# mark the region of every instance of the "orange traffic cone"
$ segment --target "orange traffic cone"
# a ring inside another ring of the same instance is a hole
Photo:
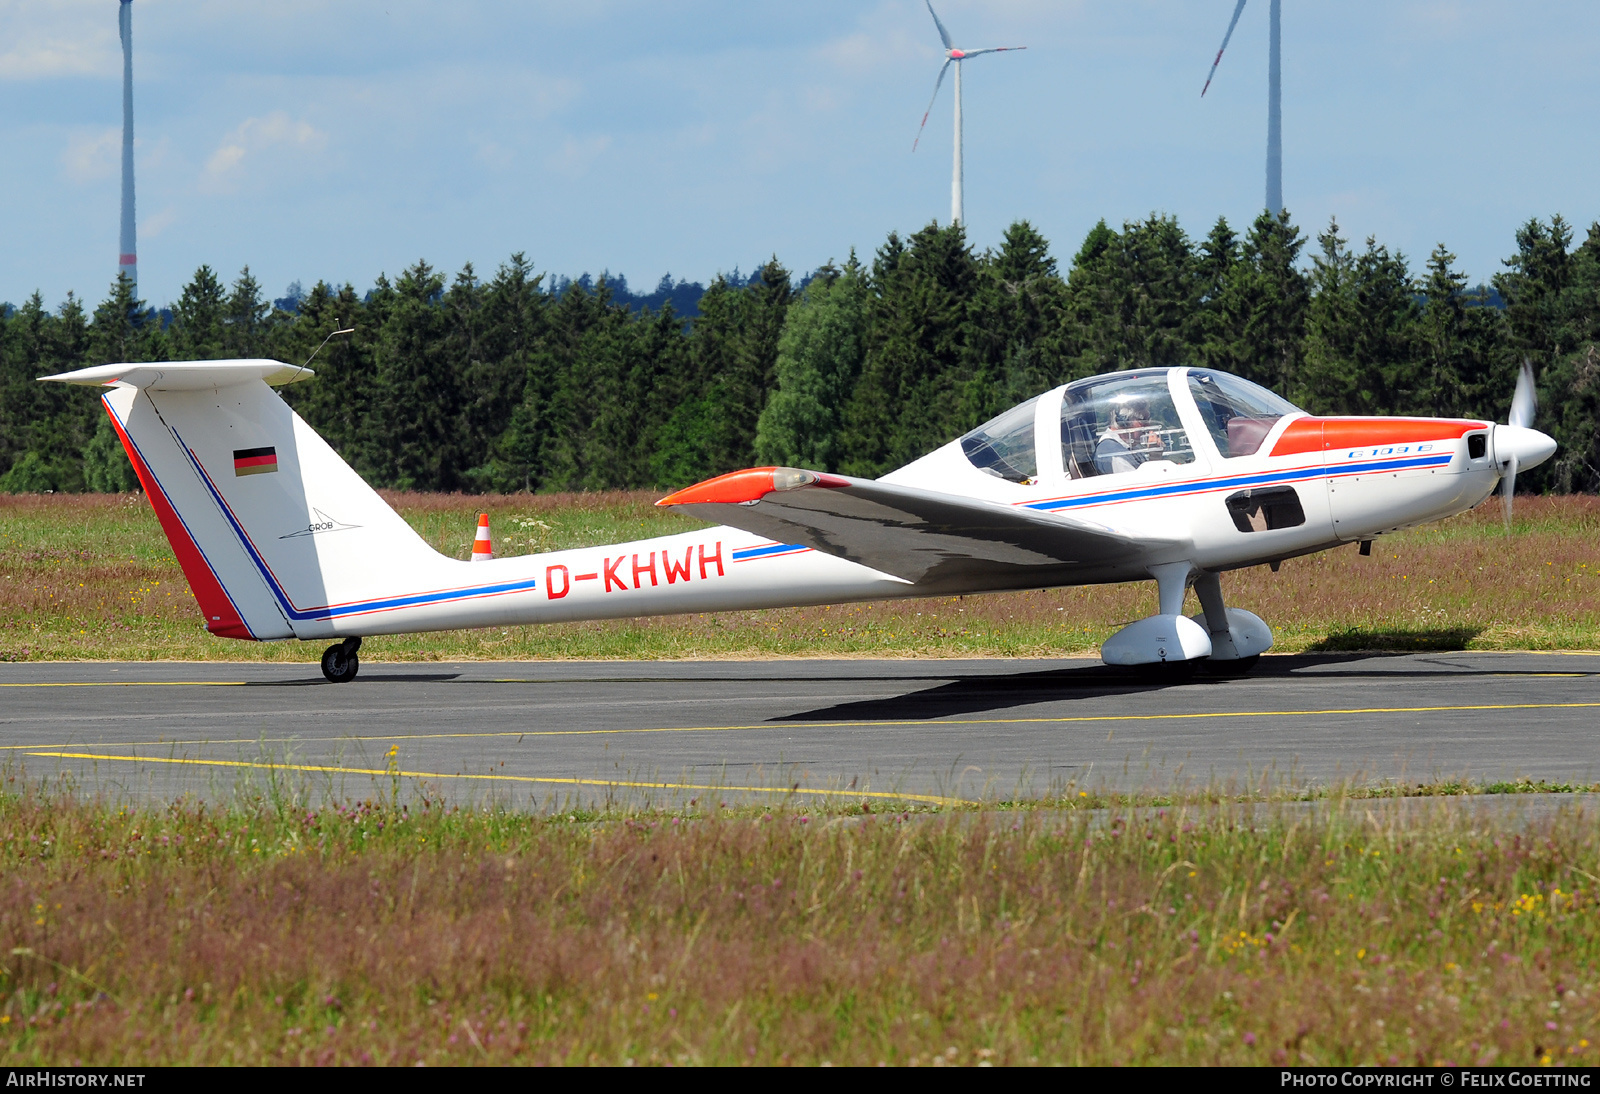
[[[476,561],[491,560],[493,556],[488,514],[483,512],[480,516],[472,553],[471,560]]]

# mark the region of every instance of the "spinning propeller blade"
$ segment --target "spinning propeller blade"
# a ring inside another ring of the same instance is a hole
[[[1505,528],[1507,536],[1511,535],[1515,484],[1519,461],[1516,454],[1512,454],[1506,464],[1501,476],[1502,503]]]
[[[1509,424],[1523,428],[1530,428],[1537,410],[1537,399],[1532,368],[1530,359],[1525,358],[1519,374],[1508,418]]]
[[[1537,410],[1537,398],[1531,361],[1525,358],[1520,370],[1508,418],[1508,423],[1512,428],[1530,429]],[[1520,461],[1518,453],[1513,451],[1505,463],[1501,478],[1502,503],[1507,536],[1511,533],[1515,486]]]
[[[1233,32],[1238,22],[1247,0],[1238,0],[1227,30],[1220,46],[1202,90],[1203,98],[1214,75]]]

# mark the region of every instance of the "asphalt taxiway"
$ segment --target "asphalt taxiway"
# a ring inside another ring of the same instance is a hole
[[[345,799],[426,786],[455,800],[494,800],[542,809],[621,800],[673,801],[705,796],[769,801],[788,793],[923,802],[1017,798],[1088,788],[1158,789],[1252,782],[1333,783],[1341,780],[1530,779],[1590,783],[1600,780],[1600,654],[1454,653],[1395,655],[1316,654],[1266,657],[1248,678],[1153,682],[1085,660],[812,660],[725,662],[364,663],[355,682],[329,685],[314,665],[215,663],[29,663],[0,665],[0,760],[34,778],[68,776],[80,789],[146,800],[292,785]]]

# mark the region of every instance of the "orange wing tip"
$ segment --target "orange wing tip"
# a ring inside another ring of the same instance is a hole
[[[792,490],[815,485],[836,488],[848,485],[848,481],[838,476],[789,467],[763,467],[743,470],[722,475],[676,492],[655,503],[662,507],[689,504],[753,504],[770,493]]]

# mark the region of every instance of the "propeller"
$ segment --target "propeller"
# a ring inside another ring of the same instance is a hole
[[[1219,64],[1223,54],[1239,20],[1247,0],[1238,0],[1229,25],[1202,90],[1203,98]]]
[[[1532,367],[1530,359],[1525,358],[1519,374],[1509,414],[1508,424],[1522,428],[1531,428],[1537,409],[1537,398]]]
[[[1514,429],[1530,430],[1537,410],[1537,398],[1531,361],[1524,357],[1517,381],[1508,417],[1508,425]],[[1519,470],[1520,454],[1513,445],[1511,449],[1501,477],[1502,502],[1506,532],[1510,534],[1511,530],[1516,476]]]

